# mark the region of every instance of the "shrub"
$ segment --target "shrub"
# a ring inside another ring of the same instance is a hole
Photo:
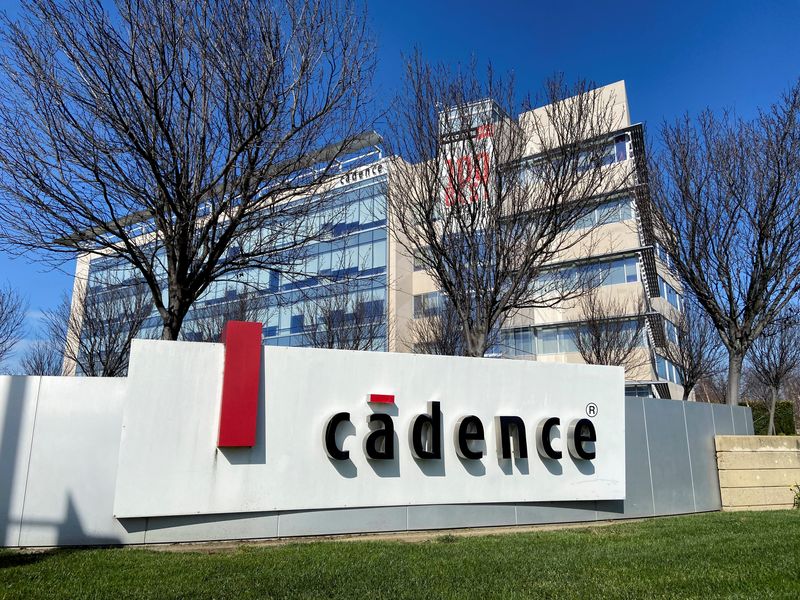
[[[781,435],[795,435],[793,408],[792,402],[786,401],[779,401],[776,406],[775,423],[776,434]],[[756,403],[746,403],[752,410],[754,426],[754,431],[756,435],[766,435],[769,419],[769,410],[767,404],[760,402]]]

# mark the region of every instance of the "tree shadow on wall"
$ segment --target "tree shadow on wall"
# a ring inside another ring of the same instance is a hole
[[[30,485],[30,476],[27,471],[30,461],[30,454],[37,443],[35,423],[38,399],[36,395],[40,382],[38,377],[15,376],[3,381],[3,395],[0,399],[0,470],[0,546],[15,547],[20,545],[53,544],[61,546],[83,545],[92,546],[106,546],[119,545],[123,542],[119,536],[94,536],[82,520],[78,507],[70,491],[66,491],[66,509],[64,515],[42,518],[35,516],[37,510],[28,507],[32,499],[21,492],[28,490]],[[39,551],[33,552],[12,550],[0,551],[0,568],[7,568],[29,564],[43,560],[52,555],[52,551]],[[45,511],[58,504],[60,497],[48,497],[45,506]],[[83,490],[83,497],[90,498],[95,490]],[[34,516],[29,516],[33,510]]]

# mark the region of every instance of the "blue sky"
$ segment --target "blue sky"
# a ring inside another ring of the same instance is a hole
[[[561,71],[570,79],[584,78],[603,84],[625,79],[633,121],[644,122],[652,136],[664,119],[672,119],[687,111],[692,115],[705,108],[734,108],[744,116],[753,116],[758,106],[766,106],[800,75],[800,0],[765,2],[630,2],[626,0],[541,2],[505,1],[372,0],[367,7],[379,46],[376,87],[379,99],[388,99],[402,72],[402,55],[418,47],[429,61],[467,62],[474,56],[481,64],[491,60],[498,72],[514,72],[519,91],[535,94],[546,76]],[[65,272],[52,271],[25,259],[12,259],[0,251],[0,284],[10,283],[28,297],[31,311],[28,338],[34,338],[37,311],[54,305],[71,285],[72,264],[64,265]],[[2,5],[13,14],[19,6],[16,0],[3,0]]]

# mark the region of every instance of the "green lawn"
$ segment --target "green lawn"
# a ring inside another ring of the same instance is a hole
[[[188,552],[174,553],[135,549],[63,550],[34,554],[0,551],[0,598],[412,598],[417,599],[460,598],[675,598],[800,598],[800,511],[754,513],[720,513],[648,520],[605,527],[493,535],[470,537],[445,536],[427,542],[377,541],[296,543],[268,547],[242,546],[234,551],[212,553]]]

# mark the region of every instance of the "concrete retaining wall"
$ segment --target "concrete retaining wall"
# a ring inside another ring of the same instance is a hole
[[[794,493],[790,488],[796,484],[800,484],[800,436],[736,436],[723,435],[715,437],[716,450],[723,510],[765,510],[793,508]]]

